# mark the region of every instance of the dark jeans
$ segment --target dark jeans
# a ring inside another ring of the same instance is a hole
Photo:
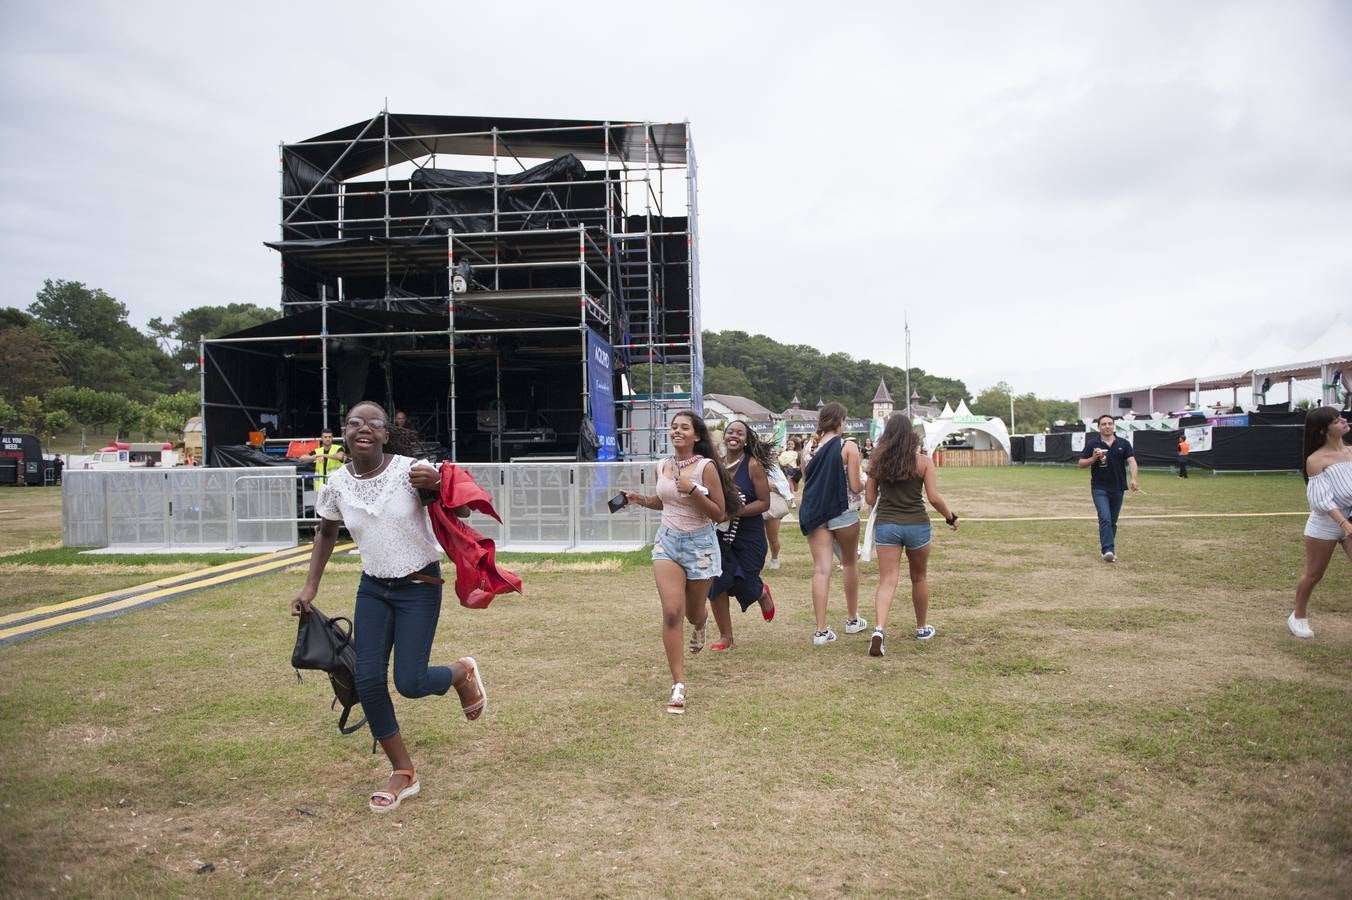
[[[1117,524],[1123,501],[1123,492],[1097,488],[1090,490],[1097,513],[1101,548],[1101,553],[1115,552],[1115,539]]]
[[[1188,478],[1187,469],[1188,456],[1180,456],[1177,458],[1179,474],[1179,477],[1184,478]]]
[[[394,656],[394,684],[400,695],[409,698],[446,694],[450,690],[452,678],[450,667],[428,665],[441,607],[441,586],[416,582],[387,585],[363,572],[357,592],[354,619],[356,666],[356,687],[373,736],[380,740],[396,735],[399,730],[388,688],[387,673],[392,648]],[[434,563],[420,571],[425,574],[440,575],[439,563]]]

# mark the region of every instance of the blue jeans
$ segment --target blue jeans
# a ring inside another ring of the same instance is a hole
[[[451,689],[452,677],[450,667],[428,665],[441,607],[441,586],[417,582],[388,585],[364,573],[358,586],[354,616],[354,646],[356,657],[356,688],[373,737],[382,740],[397,734],[399,730],[388,688],[387,676],[390,654],[394,651],[394,686],[402,696],[409,698],[446,694]],[[424,574],[440,575],[440,564],[434,563],[420,571]]]
[[[1112,491],[1096,488],[1090,490],[1097,513],[1101,548],[1101,553],[1115,552],[1115,539],[1117,524],[1123,501],[1124,493],[1120,491]]]

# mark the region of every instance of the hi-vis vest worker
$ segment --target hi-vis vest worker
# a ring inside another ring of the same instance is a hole
[[[342,447],[333,443],[333,436],[331,431],[327,429],[321,433],[321,445],[314,450],[311,454],[301,457],[301,461],[314,461],[316,475],[313,481],[313,487],[316,491],[322,488],[326,481],[326,476],[341,467],[345,462],[345,454]]]

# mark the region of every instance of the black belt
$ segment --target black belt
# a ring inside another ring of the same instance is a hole
[[[441,586],[445,584],[445,578],[420,572],[416,572],[397,578],[382,578],[363,572],[366,577],[383,586],[392,587],[405,586],[416,583],[423,583]]]

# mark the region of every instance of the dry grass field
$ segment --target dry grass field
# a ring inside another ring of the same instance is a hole
[[[1301,510],[1304,488],[1296,476],[1175,477],[1149,472],[1123,516],[1199,514],[1196,518],[1124,519],[1115,567],[1099,562],[1093,521],[999,522],[978,518],[1093,515],[1083,474],[1068,469],[942,470],[941,487],[965,520],[956,535],[939,527],[931,560],[935,640],[914,643],[906,586],[897,600],[886,658],[868,658],[866,633],[814,649],[803,538],[787,523],[784,569],[769,576],[781,609],[773,624],[753,614],[736,618],[737,648],[690,659],[688,715],[663,714],[669,681],[659,643],[657,602],[646,554],[510,559],[526,580],[526,596],[498,598],[487,612],[445,606],[434,654],[442,662],[472,652],[482,665],[492,703],[484,720],[466,724],[453,697],[395,701],[424,789],[392,815],[369,814],[365,798],[387,771],[366,737],[338,735],[322,678],[297,683],[288,663],[295,625],[284,609],[302,581],[298,568],[0,648],[0,891],[9,896],[902,896],[1347,896],[1352,893],[1352,563],[1336,558],[1310,607],[1316,640],[1297,641],[1284,626],[1301,560],[1301,517],[1223,518],[1219,514]],[[107,588],[119,565],[57,550],[38,558],[17,551],[60,540],[39,530],[0,536],[0,577],[28,579],[8,612]],[[329,613],[350,613],[359,568],[344,559],[327,575],[318,604]],[[870,620],[877,569],[865,564],[861,608]],[[839,632],[844,608],[836,579],[830,617]]]

